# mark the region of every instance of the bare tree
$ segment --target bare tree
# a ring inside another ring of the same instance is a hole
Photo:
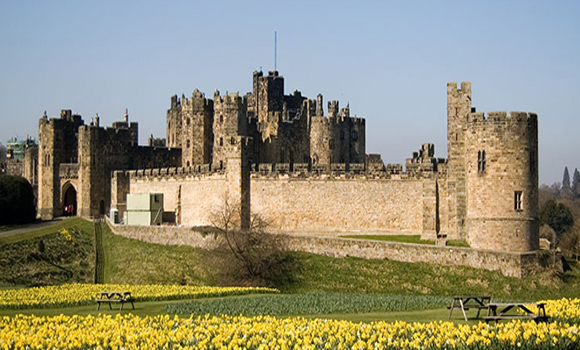
[[[238,202],[226,197],[220,205],[212,210],[210,218],[212,225],[223,237],[228,248],[234,256],[236,260],[240,262],[243,268],[250,278],[254,279],[258,278],[267,279],[274,274],[277,274],[280,269],[280,265],[285,259],[282,253],[281,240],[277,239],[275,235],[265,232],[269,224],[259,215],[254,214],[250,216],[250,222],[247,228],[241,226],[241,206]]]

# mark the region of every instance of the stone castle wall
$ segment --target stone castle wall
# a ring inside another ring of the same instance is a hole
[[[368,259],[387,259],[405,262],[419,262],[446,265],[472,267],[501,272],[504,276],[522,278],[538,268],[543,262],[536,252],[522,253],[491,251],[462,248],[374,241],[326,237],[296,236],[280,234],[276,236],[283,241],[284,248],[293,251],[300,251],[339,258],[346,257],[358,257]],[[137,226],[115,225],[107,221],[114,233],[126,237],[148,242],[169,245],[184,245],[211,250],[220,247],[221,240],[214,234],[202,234],[194,228],[182,227],[152,226]]]
[[[344,171],[345,165],[335,164],[334,168],[341,169],[324,173],[317,173],[299,169],[289,170],[289,164],[278,164],[275,170],[267,173],[255,172],[248,176],[250,183],[250,197],[241,195],[241,200],[247,199],[252,213],[261,215],[269,224],[270,229],[277,232],[377,232],[400,232],[412,234],[422,234],[429,239],[435,239],[437,232],[447,230],[447,203],[439,198],[446,196],[446,183],[444,179],[392,176]],[[210,170],[208,165],[202,167],[151,169],[138,171],[116,172],[113,177],[112,206],[124,211],[124,193],[164,193],[164,211],[175,211],[180,225],[191,226],[211,225],[211,211],[223,205],[227,190],[230,195],[235,191],[227,188],[245,177],[240,177],[240,169],[232,170],[231,165],[222,169]],[[228,171],[233,172],[228,179]]]
[[[128,186],[124,185],[130,193],[162,193],[164,197],[164,211],[175,211],[179,224],[187,226],[202,226],[211,225],[211,211],[222,205],[226,190],[226,177],[224,171],[220,171],[204,173],[185,170],[183,173],[163,174],[158,171],[131,171],[126,173],[130,178]],[[120,210],[120,215],[124,214]]]
[[[419,234],[423,231],[423,182],[419,179],[396,180],[392,179],[367,179],[363,176],[343,177],[331,177],[327,175],[304,177],[293,177],[286,175],[264,176],[255,173],[251,178],[251,203],[252,213],[262,215],[270,224],[270,228],[279,231],[347,232],[368,231],[373,232],[398,231]]]

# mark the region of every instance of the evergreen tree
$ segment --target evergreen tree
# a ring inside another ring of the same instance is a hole
[[[576,198],[580,197],[580,173],[577,168],[575,168],[573,176],[572,187],[572,191],[574,195]]]
[[[562,185],[561,192],[562,197],[566,198],[570,198],[573,197],[572,189],[571,189],[569,172],[567,166],[566,166],[564,170]]]

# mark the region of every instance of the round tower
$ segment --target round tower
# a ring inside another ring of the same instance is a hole
[[[467,120],[465,136],[465,161],[467,197],[467,238],[472,248],[504,251],[525,252],[539,249],[538,194],[538,151],[537,115],[520,112],[511,112],[509,116],[504,112],[490,112],[487,117],[482,113],[470,113]]]

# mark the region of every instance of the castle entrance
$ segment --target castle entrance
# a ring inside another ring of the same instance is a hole
[[[63,216],[76,216],[77,210],[77,192],[74,187],[70,184],[64,188],[63,205]]]

